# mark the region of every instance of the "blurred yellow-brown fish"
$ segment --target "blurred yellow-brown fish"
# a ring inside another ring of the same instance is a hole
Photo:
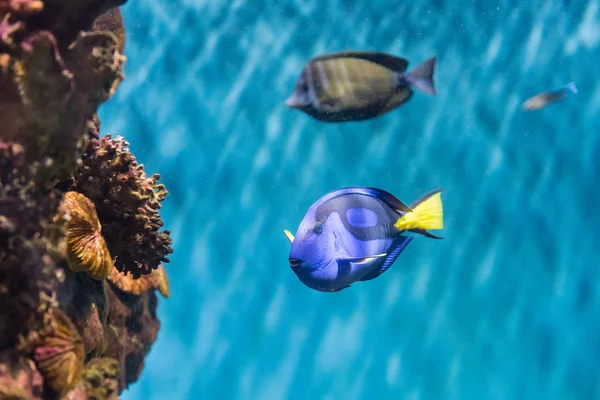
[[[377,117],[398,107],[407,101],[412,95],[412,87],[432,95],[436,94],[433,79],[436,58],[432,57],[405,74],[409,62],[405,59],[382,53],[358,51],[345,51],[321,56],[311,59],[303,69],[296,83],[295,91],[286,101],[287,107],[299,109],[318,120],[327,122],[359,121]]]
[[[521,108],[525,111],[531,111],[540,109],[546,106],[550,103],[560,100],[570,94],[577,94],[577,89],[574,82],[571,82],[559,89],[553,91],[541,93],[530,98],[524,102]]]

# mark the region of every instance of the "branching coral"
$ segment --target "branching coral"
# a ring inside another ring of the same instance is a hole
[[[108,135],[102,138],[92,137],[87,150],[83,157],[83,165],[75,174],[75,189],[94,201],[101,221],[109,250],[115,260],[115,266],[119,271],[130,273],[136,278],[144,274],[148,274],[159,266],[161,262],[169,262],[167,255],[172,253],[169,231],[158,232],[163,224],[159,214],[160,204],[165,198],[167,193],[164,185],[156,183],[161,176],[155,174],[148,178],[144,171],[143,165],[139,164],[128,148],[129,144],[121,137],[113,139]]]

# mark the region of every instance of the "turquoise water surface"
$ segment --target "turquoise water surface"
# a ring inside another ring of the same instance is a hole
[[[168,269],[173,297],[159,302],[161,328],[140,380],[122,395],[128,399],[586,399],[600,398],[600,292],[599,287],[600,181],[600,83],[600,6],[598,1],[425,1],[415,2],[339,0],[325,1],[209,0],[147,1],[131,0],[122,8],[127,30],[127,77],[114,97],[101,108],[102,132],[125,136],[147,171],[160,173],[170,193],[161,213],[173,237],[175,251]],[[389,191],[408,204],[432,189],[444,188],[445,226],[442,242],[418,236],[386,274],[337,293],[319,293],[304,286],[287,265],[289,246],[282,229],[295,231],[309,206],[325,193],[349,185],[373,186]],[[324,124],[283,105],[304,63],[315,55],[345,49],[377,50],[407,57],[413,67],[433,55],[438,57],[436,97],[417,92],[405,106],[377,119],[360,123]],[[557,87],[574,80],[580,93],[535,113],[522,113],[520,103],[535,93]]]

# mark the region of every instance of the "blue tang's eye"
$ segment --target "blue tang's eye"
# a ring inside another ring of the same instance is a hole
[[[323,223],[319,221],[318,220],[315,224],[313,231],[318,234],[320,234],[323,230]]]

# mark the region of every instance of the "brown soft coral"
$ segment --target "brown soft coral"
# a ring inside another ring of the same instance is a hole
[[[83,166],[76,172],[74,189],[83,194],[94,201],[101,222],[109,250],[115,261],[115,266],[119,271],[130,273],[136,278],[144,274],[148,274],[159,266],[161,262],[169,262],[167,255],[172,253],[169,231],[158,232],[163,224],[159,214],[160,204],[165,198],[167,193],[164,185],[156,183],[160,176],[155,174],[148,178],[144,172],[143,165],[139,164],[128,148],[129,144],[121,137],[113,139],[109,134],[102,138],[93,137],[83,158]]]

